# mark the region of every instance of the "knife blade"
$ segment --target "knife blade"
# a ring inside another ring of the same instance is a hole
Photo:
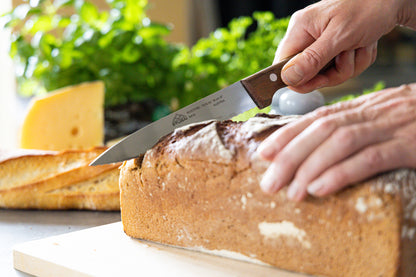
[[[212,119],[221,120],[229,119],[235,116],[255,107],[264,108],[270,105],[274,94],[277,90],[287,86],[280,77],[282,68],[292,57],[290,57],[282,61],[266,68],[254,74],[203,98],[146,126],[131,134],[104,152],[91,163],[92,166],[124,161],[133,158],[135,158],[142,154],[157,143],[160,138],[168,134],[177,128],[193,123]]]

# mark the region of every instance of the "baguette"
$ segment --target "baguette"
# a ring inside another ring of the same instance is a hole
[[[78,209],[101,210],[119,210],[119,193],[118,180],[120,163],[90,167],[89,163],[105,150],[105,147],[97,147],[89,150],[51,151],[25,150],[10,151],[0,150],[0,208],[27,209]]]
[[[296,119],[287,117],[267,118],[257,117],[244,123],[211,121],[180,128],[162,139],[142,157],[124,162],[121,168],[120,178],[122,223],[128,236],[196,250],[209,251],[216,254],[235,253],[239,257],[289,270],[315,275],[352,277],[361,276],[416,276],[416,174],[414,170],[404,169],[380,175],[325,198],[308,197],[305,201],[298,203],[286,199],[286,188],[274,195],[267,195],[260,190],[259,183],[269,163],[261,160],[256,154],[256,149],[262,140],[282,125]]]

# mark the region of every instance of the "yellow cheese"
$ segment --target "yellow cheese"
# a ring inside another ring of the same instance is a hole
[[[21,148],[32,149],[52,150],[83,149],[102,145],[104,137],[104,83],[98,80],[97,82],[85,83],[60,89],[50,93],[44,97],[34,98],[30,105],[21,130]]]

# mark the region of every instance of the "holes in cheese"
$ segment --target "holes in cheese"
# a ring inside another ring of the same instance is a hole
[[[20,144],[21,148],[31,149],[54,150],[79,149],[84,149],[102,145],[104,137],[104,83],[100,81],[95,82],[83,83],[78,85],[62,88],[50,93],[43,97],[34,98],[30,105],[21,130],[21,137]]]

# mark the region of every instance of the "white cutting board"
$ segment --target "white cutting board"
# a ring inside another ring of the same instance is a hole
[[[265,266],[178,248],[143,241],[130,238],[123,231],[121,222],[110,224],[25,243],[15,246],[13,251],[14,267],[19,270],[37,276],[58,276],[62,277],[71,276],[211,276],[267,276],[294,277],[307,276]]]

